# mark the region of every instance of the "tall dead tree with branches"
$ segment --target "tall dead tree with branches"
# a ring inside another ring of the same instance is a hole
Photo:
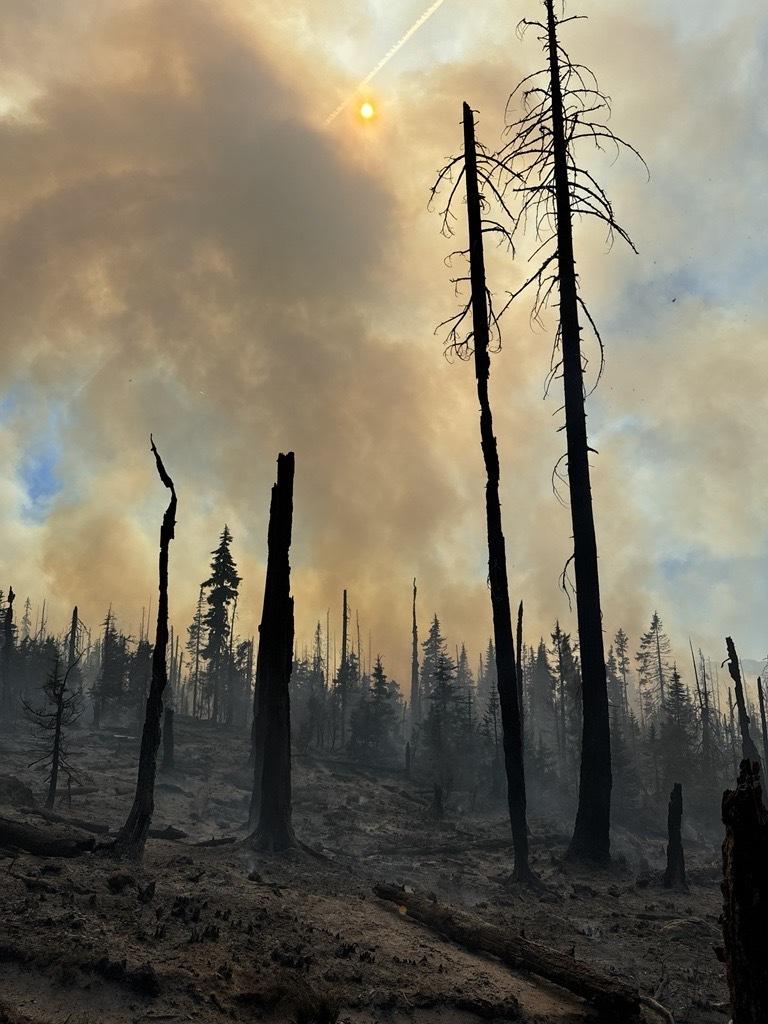
[[[292,825],[291,785],[290,712],[289,686],[292,668],[294,633],[294,603],[290,591],[290,552],[293,506],[294,456],[293,452],[277,456],[277,481],[272,489],[268,533],[268,556],[256,673],[257,716],[254,727],[255,746],[253,787],[250,818],[253,830],[249,841],[257,850],[278,851],[294,846],[295,840]]]
[[[560,479],[559,467],[566,458],[574,548],[561,578],[567,590],[567,569],[573,560],[582,674],[582,750],[578,810],[568,856],[604,864],[610,857],[611,756],[609,715],[595,527],[592,503],[585,403],[585,359],[582,349],[580,317],[584,318],[594,334],[600,354],[599,381],[603,349],[600,334],[579,289],[574,252],[573,221],[590,217],[605,225],[610,243],[617,235],[635,250],[630,237],[615,219],[612,202],[592,173],[579,161],[577,150],[581,142],[590,142],[599,148],[626,149],[643,158],[608,127],[609,103],[589,68],[572,61],[559,39],[559,29],[578,18],[555,15],[554,0],[543,0],[545,20],[522,20],[519,34],[532,27],[539,30],[547,65],[522,80],[508,100],[507,112],[521,106],[521,115],[508,124],[505,143],[494,153],[478,146],[478,170],[489,206],[498,212],[483,218],[483,232],[495,235],[514,255],[528,228],[533,232],[530,258],[538,268],[496,309],[490,292],[486,292],[491,343],[500,344],[499,318],[525,293],[533,293],[532,319],[539,322],[550,303],[557,300],[558,320],[546,390],[557,377],[563,379],[566,451],[553,470],[553,488]],[[453,183],[442,213],[444,233],[451,234],[456,215],[451,208],[461,180],[462,156],[457,156],[444,167],[433,190],[433,197],[446,182]],[[450,322],[449,347],[460,355],[468,349],[473,331],[462,333],[472,305],[471,299]],[[458,287],[469,279],[460,277],[454,280]]]
[[[109,849],[118,856],[139,861],[142,857],[154,810],[154,790],[157,767],[157,758],[161,737],[161,721],[163,713],[163,695],[168,681],[167,664],[168,628],[168,572],[170,544],[175,535],[177,499],[174,483],[166,470],[151,436],[151,448],[160,480],[170,492],[170,499],[162,520],[159,545],[159,595],[155,642],[153,650],[151,680],[146,706],[134,800],[126,821]]]
[[[499,487],[500,467],[489,396],[490,352],[493,331],[499,330],[486,280],[483,233],[499,230],[505,235],[505,229],[485,216],[487,206],[480,191],[481,181],[493,188],[489,173],[489,157],[486,150],[477,145],[473,113],[468,103],[463,104],[464,153],[443,168],[433,189],[434,197],[457,164],[460,168],[443,213],[443,232],[451,235],[451,204],[461,180],[465,179],[468,229],[468,248],[460,253],[469,260],[470,298],[462,311],[444,323],[449,326],[448,349],[465,360],[473,353],[480,413],[481,448],[486,472],[486,515],[489,561],[489,581],[493,618],[498,690],[502,723],[509,812],[515,854],[514,879],[528,883],[535,880],[529,864],[521,705],[507,572],[505,540],[502,527]],[[462,336],[461,324],[471,315],[472,330]]]
[[[69,679],[79,659],[75,656],[62,675],[60,662],[58,656],[44,687],[44,704],[35,707],[24,699],[22,703],[27,716],[36,729],[43,752],[41,757],[32,762],[29,767],[44,765],[47,770],[47,788],[45,807],[50,810],[54,808],[60,774],[65,773],[70,780],[75,772],[69,760],[69,752],[67,748],[67,729],[78,720],[82,712],[82,694],[79,688],[73,690],[69,686]]]

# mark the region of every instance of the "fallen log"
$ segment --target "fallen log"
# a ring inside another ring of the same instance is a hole
[[[22,809],[22,813],[35,815],[41,817],[50,822],[68,825],[86,832],[98,835],[104,835],[110,832],[110,828],[107,824],[89,821],[83,819],[70,817],[42,808],[27,807]]]
[[[604,976],[559,951],[513,934],[497,926],[487,924],[475,915],[449,908],[391,884],[378,883],[373,891],[382,899],[397,905],[401,913],[471,950],[493,955],[514,969],[532,973],[585,999],[600,1012],[615,1020],[629,1021],[639,1019],[641,1000],[638,990],[621,980]]]
[[[95,839],[91,836],[77,836],[45,830],[31,825],[0,816],[0,846],[27,852],[37,856],[50,857],[74,857],[94,849]]]

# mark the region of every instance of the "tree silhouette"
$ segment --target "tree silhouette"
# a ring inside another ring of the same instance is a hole
[[[150,438],[159,478],[171,494],[161,525],[159,548],[159,595],[155,641],[152,657],[152,672],[141,743],[135,797],[127,819],[110,848],[119,856],[137,860],[142,858],[154,808],[154,789],[157,766],[157,757],[161,736],[161,721],[163,710],[163,694],[167,684],[168,606],[168,569],[170,544],[175,535],[177,497],[173,481],[167,472],[152,438]]]

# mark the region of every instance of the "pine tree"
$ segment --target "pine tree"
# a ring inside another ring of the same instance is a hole
[[[203,611],[204,593],[204,585],[200,585],[195,613],[192,622],[187,629],[187,642],[186,647],[189,657],[192,691],[192,717],[202,717],[202,708],[203,696],[201,674],[201,658],[205,643],[205,628]]]
[[[629,638],[621,627],[614,636],[614,645],[617,669],[622,681],[622,695],[625,717],[629,712],[628,675],[630,666],[629,653]]]
[[[231,552],[232,535],[225,523],[218,546],[212,553],[211,574],[203,585],[208,592],[207,599],[208,609],[204,616],[203,623],[206,634],[206,642],[202,655],[208,664],[208,675],[212,702],[211,716],[214,721],[219,721],[224,713],[222,699],[228,660],[230,628],[230,607],[237,597],[241,580]]]
[[[659,752],[663,774],[662,785],[665,790],[678,781],[686,786],[692,777],[693,764],[694,712],[690,694],[674,664],[665,691],[666,701],[659,734]]]
[[[669,664],[671,653],[671,642],[663,630],[663,625],[658,613],[654,611],[648,632],[642,634],[636,659],[644,716],[650,718],[659,714],[665,707],[668,682],[671,672]]]

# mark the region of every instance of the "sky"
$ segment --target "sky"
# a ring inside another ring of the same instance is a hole
[[[255,633],[261,607],[269,495],[278,451],[296,451],[293,583],[300,646],[329,608],[338,640],[344,586],[367,647],[403,682],[409,666],[411,580],[418,578],[420,630],[437,612],[452,644],[465,641],[474,661],[491,633],[486,579],[483,475],[472,364],[446,360],[437,326],[457,304],[445,259],[463,235],[447,241],[427,197],[437,170],[459,148],[462,100],[478,111],[478,135],[490,147],[500,140],[507,96],[542,59],[535,35],[516,36],[518,20],[538,14],[539,0],[447,0],[330,126],[324,122],[429,5],[408,0],[56,0],[5,0],[0,48],[0,587],[49,605],[51,628],[63,631],[73,603],[94,629],[111,603],[124,629],[134,631],[155,587],[157,537],[166,498],[149,451],[150,430],[178,487],[178,528],[171,556],[171,618],[184,630],[221,529],[228,522],[242,577],[240,632]],[[634,159],[584,152],[584,160],[605,184],[639,255],[578,226],[575,247],[581,284],[606,344],[606,371],[588,406],[605,631],[624,627],[634,644],[657,608],[683,660],[689,636],[718,661],[729,633],[747,659],[768,653],[768,480],[768,265],[764,241],[768,234],[768,10],[755,0],[615,3],[571,0],[568,10],[590,16],[570,26],[564,40],[574,56],[592,67],[612,101],[612,127],[643,153],[651,178]],[[552,493],[550,477],[563,445],[557,388],[543,398],[554,325],[533,326],[521,302],[506,317],[502,350],[492,361],[491,392],[501,458],[503,510],[513,600],[525,600],[527,642],[548,634],[556,617],[575,633],[575,614],[557,581],[570,551],[569,512]],[[525,259],[492,253],[488,284],[501,296],[526,278]],[[377,109],[370,123],[356,114],[364,98]]]

